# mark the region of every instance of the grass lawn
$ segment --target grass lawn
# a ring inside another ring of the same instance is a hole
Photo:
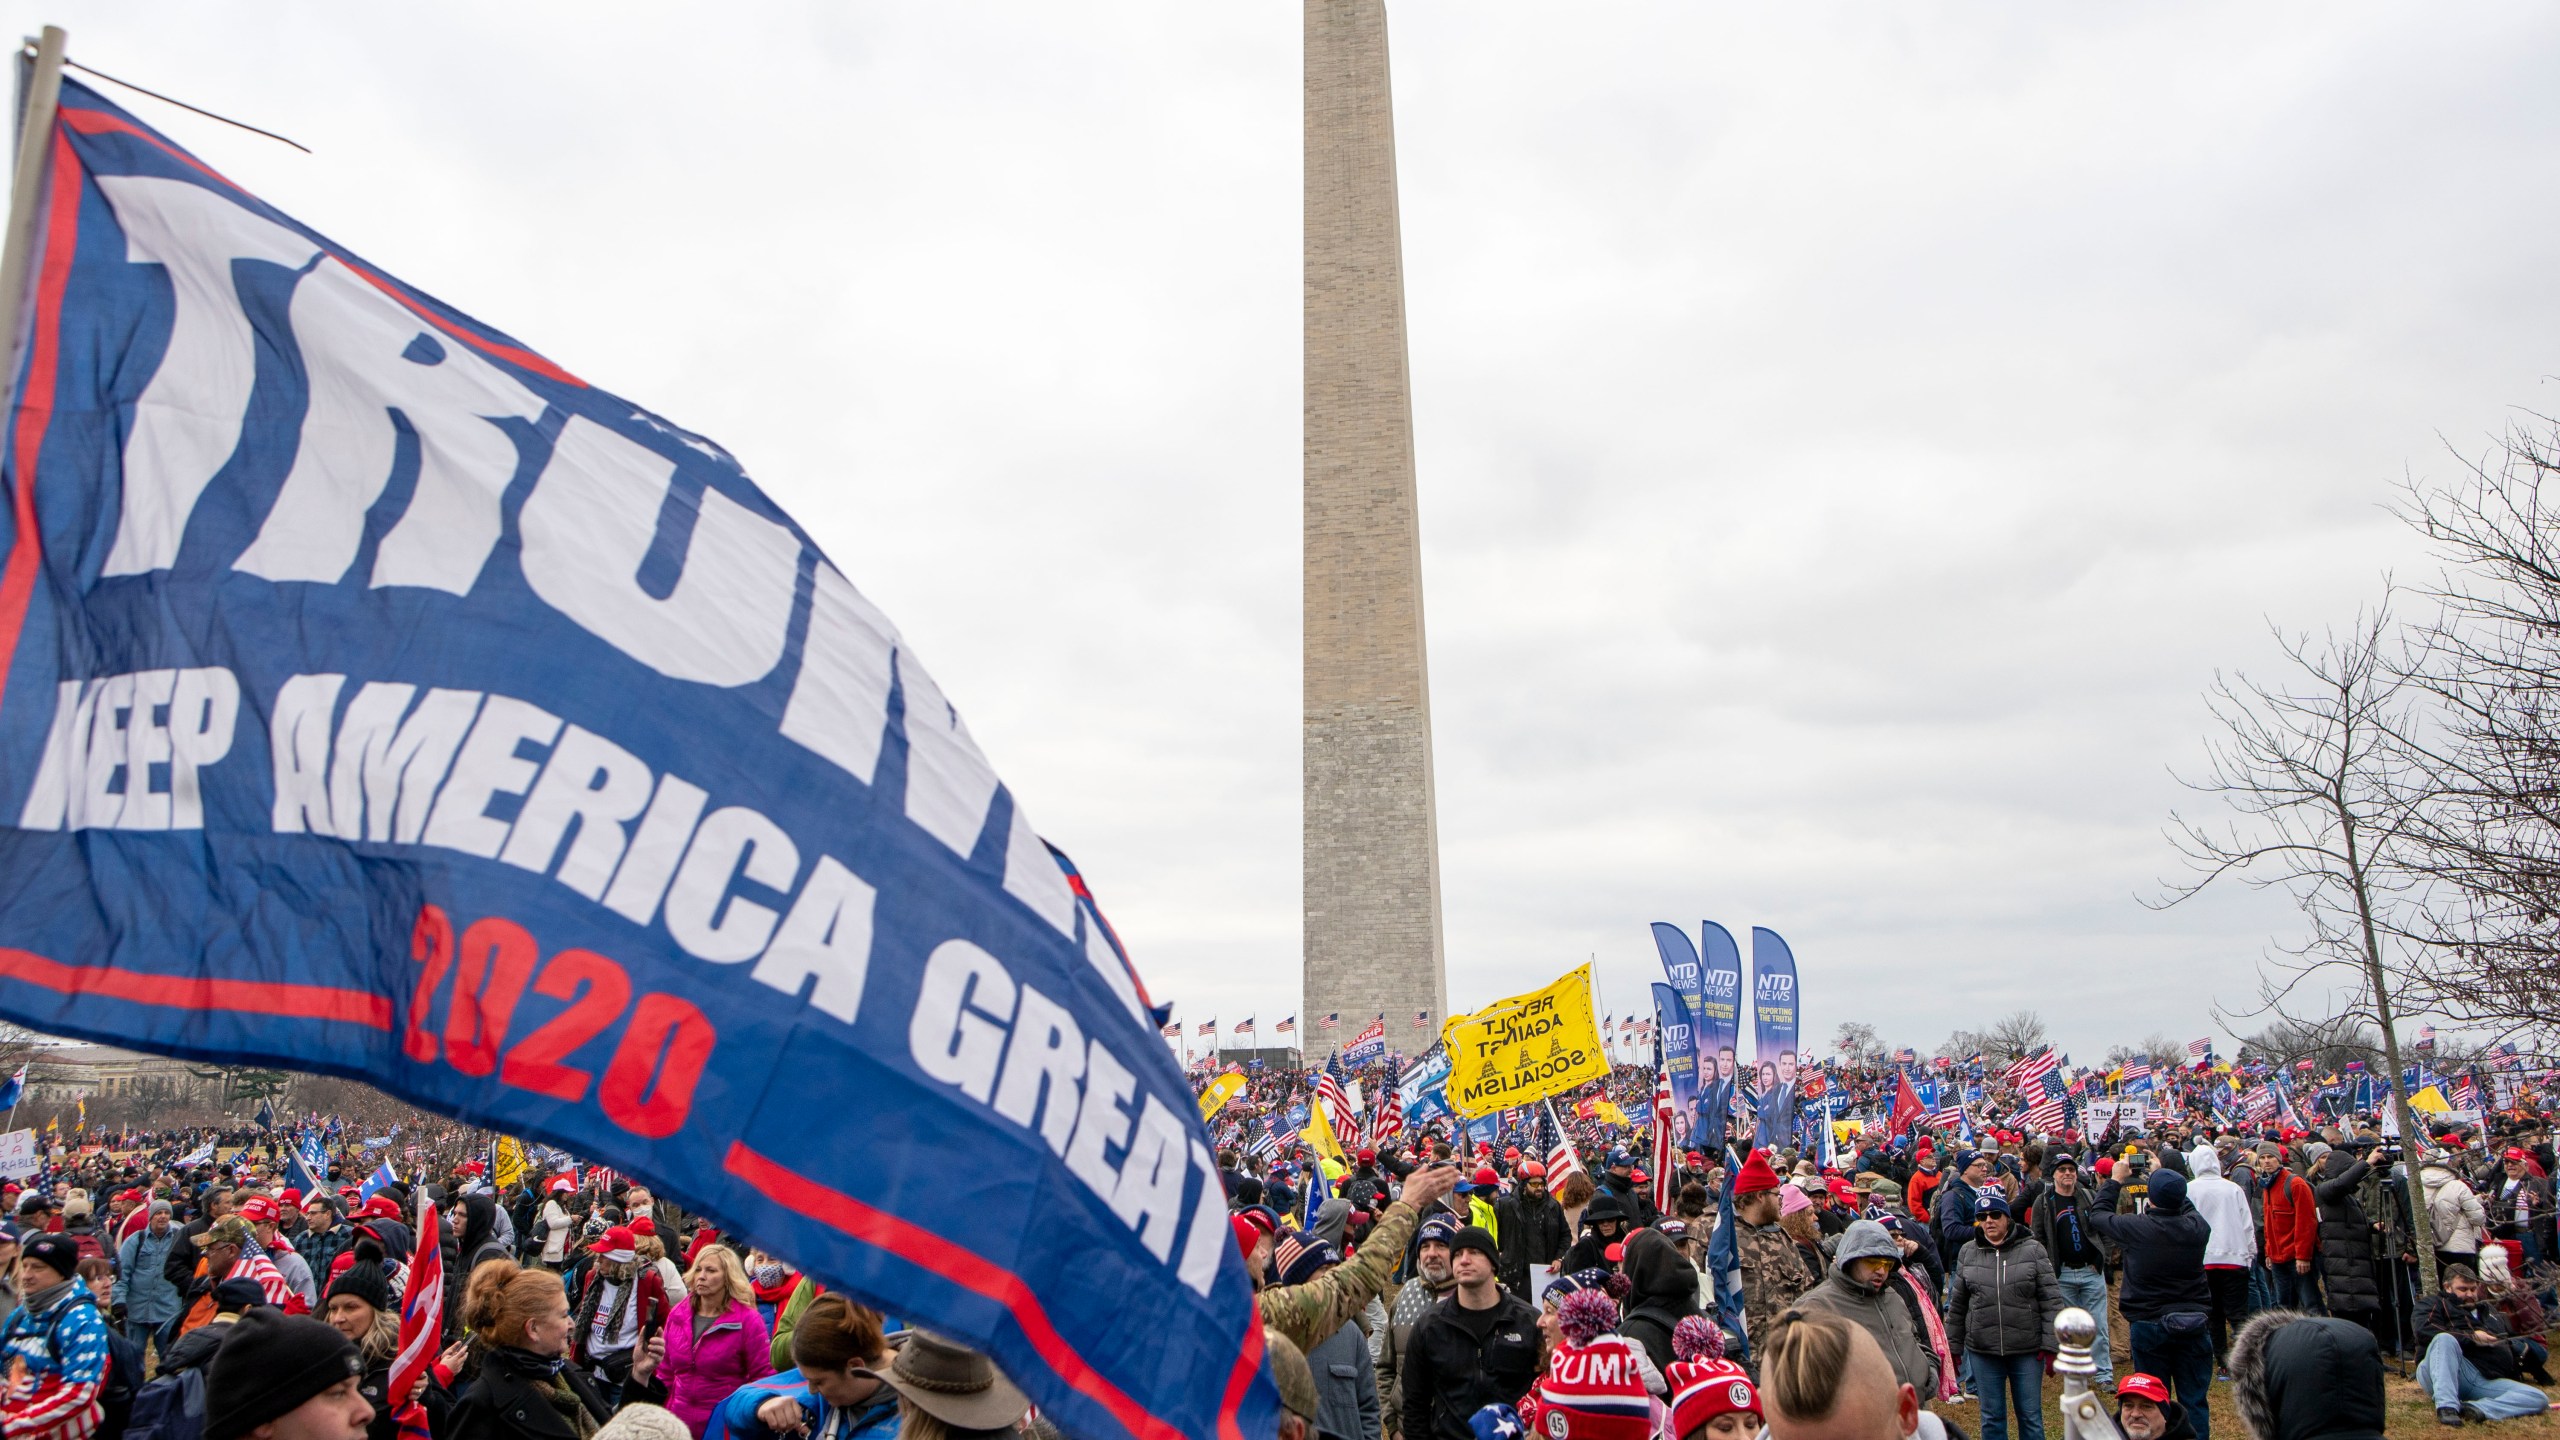
[[[2413,1380],[2394,1375],[2386,1363],[2386,1427],[2391,1433],[2416,1436],[2440,1430],[2432,1401]],[[2213,1440],[2243,1440],[2246,1435],[2226,1384],[2217,1381],[2211,1391],[2211,1425]],[[2560,1414],[2550,1413],[2486,1427],[2505,1437],[2560,1437]],[[1933,1403],[1928,1407],[1978,1440],[1982,1432],[1980,1405]],[[2047,1377],[2044,1387],[2044,1423],[2047,1440],[2062,1440],[2059,1404],[2062,1382],[2059,1377]],[[2107,1410],[2113,1413],[2113,1395],[2104,1395]],[[2009,1426],[2011,1440],[2017,1440],[2014,1416]],[[2546,1391],[2559,1404],[2560,1391]]]

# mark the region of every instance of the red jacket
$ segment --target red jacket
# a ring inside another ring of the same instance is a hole
[[[2270,1266],[2319,1257],[2318,1216],[2315,1197],[2308,1181],[2288,1168],[2279,1168],[2264,1198],[2265,1256]]]

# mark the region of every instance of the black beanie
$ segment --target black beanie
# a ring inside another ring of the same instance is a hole
[[[328,1324],[262,1307],[245,1312],[215,1353],[208,1380],[204,1440],[232,1440],[288,1413],[346,1379],[360,1375],[363,1367],[356,1347]]]
[[[388,1279],[379,1265],[369,1260],[360,1259],[352,1263],[329,1284],[324,1301],[343,1295],[350,1295],[362,1300],[376,1311],[389,1311],[392,1307]]]

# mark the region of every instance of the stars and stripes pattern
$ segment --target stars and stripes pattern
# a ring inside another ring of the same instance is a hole
[[[1555,1114],[1551,1100],[1541,1100],[1541,1131],[1547,1183],[1551,1193],[1560,1187],[1566,1176],[1583,1170],[1578,1154]]]
[[[1330,1058],[1316,1085],[1316,1095],[1323,1103],[1330,1118],[1337,1142],[1347,1146],[1356,1144],[1359,1131],[1359,1123],[1342,1080],[1340,1057],[1338,1053]]]
[[[1298,1017],[1293,1015],[1270,1028],[1273,1035],[1294,1035],[1298,1033]]]
[[[12,1312],[0,1337],[0,1351],[7,1363],[6,1423],[9,1435],[44,1435],[50,1440],[84,1440],[96,1430],[102,1417],[99,1398],[107,1373],[109,1355],[106,1324],[83,1287],[74,1287],[36,1316],[21,1307]]]
[[[244,1246],[238,1259],[224,1279],[248,1279],[259,1285],[269,1304],[284,1310],[290,1303],[294,1308],[289,1314],[307,1311],[300,1298],[266,1254],[252,1243]]]
[[[1333,1012],[1325,1015],[1318,1022],[1318,1031],[1323,1032],[1337,1031],[1340,1026],[1340,1017],[1339,1012]]]
[[[2042,1082],[2059,1066],[2060,1056],[2049,1044],[2015,1062],[2003,1072],[2006,1079],[2020,1091],[2032,1094],[2042,1092]]]
[[[2194,1040],[2188,1043],[2187,1052],[2191,1061],[2201,1061],[2211,1054],[2212,1041],[2209,1037]]]
[[[402,1440],[416,1440],[427,1433],[427,1417],[415,1394],[417,1384],[441,1350],[444,1285],[440,1245],[419,1245],[403,1295],[399,1340],[387,1378],[385,1398],[395,1412]],[[439,1234],[436,1204],[421,1197],[417,1234],[428,1236]]]
[[[1237,1036],[1256,1034],[1256,1019],[1250,1015],[1246,1020],[1239,1022],[1231,1029],[1230,1034]]]
[[[1195,1033],[1200,1036],[1211,1036],[1215,1034],[1218,1028],[1218,1021],[1214,1018],[1200,1024]]]
[[[1652,1124],[1652,1170],[1650,1178],[1653,1202],[1657,1213],[1667,1216],[1673,1213],[1673,1195],[1674,1152],[1673,1127],[1674,1103],[1668,1068],[1658,1071],[1653,1103]]]
[[[1417,1030],[1427,1029],[1430,1013],[1429,1009],[1417,1010],[1413,1023],[1413,1028]]]
[[[2152,1072],[2148,1059],[2138,1057],[2127,1062],[2123,1068],[2121,1088],[2127,1094],[2149,1086]]]
[[[1372,1117],[1371,1144],[1378,1145],[1402,1134],[1405,1128],[1401,1092],[1391,1076],[1382,1086],[1380,1099]]]

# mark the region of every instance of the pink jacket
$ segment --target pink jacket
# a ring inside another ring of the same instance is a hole
[[[751,1304],[735,1301],[696,1338],[696,1313],[690,1295],[677,1302],[664,1327],[665,1355],[657,1373],[668,1390],[667,1408],[682,1420],[698,1440],[715,1408],[741,1385],[772,1374],[770,1332],[759,1311]]]

